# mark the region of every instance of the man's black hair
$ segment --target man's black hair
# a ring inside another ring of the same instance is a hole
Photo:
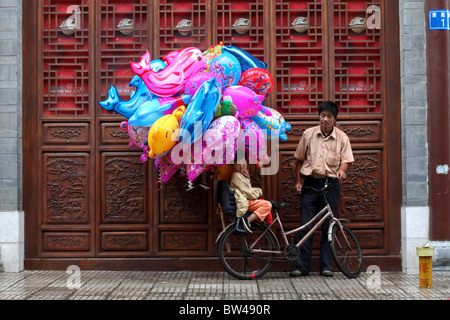
[[[325,101],[318,106],[318,109],[319,115],[324,111],[329,111],[333,114],[336,119],[339,111],[338,108],[338,107],[334,102],[330,101]]]

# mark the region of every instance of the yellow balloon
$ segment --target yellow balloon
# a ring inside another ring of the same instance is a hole
[[[149,158],[162,155],[173,147],[178,141],[178,134],[179,124],[183,115],[187,108],[183,105],[175,109],[172,114],[165,115],[163,116],[153,123],[149,131],[148,136]]]

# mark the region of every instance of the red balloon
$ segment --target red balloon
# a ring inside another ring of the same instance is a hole
[[[238,84],[249,88],[258,94],[262,95],[266,97],[270,95],[274,87],[274,80],[271,74],[267,70],[260,68],[252,68],[242,72],[242,73]]]

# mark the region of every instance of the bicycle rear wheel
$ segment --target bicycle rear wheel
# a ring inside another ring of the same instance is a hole
[[[363,257],[359,242],[353,232],[346,226],[342,224],[342,231],[338,224],[333,226],[332,235],[332,239],[330,244],[333,258],[340,271],[349,278],[355,278],[359,276],[361,272],[363,264]]]
[[[219,260],[226,271],[231,275],[239,279],[248,280],[261,277],[268,272],[274,261],[275,253],[260,253],[250,252],[249,247],[253,242],[257,240],[266,229],[265,227],[258,223],[252,222],[251,226],[252,234],[245,233],[237,231],[235,226],[231,227],[224,233],[220,239],[218,248]],[[263,235],[254,248],[266,250],[278,250],[274,247],[276,243],[270,230]]]

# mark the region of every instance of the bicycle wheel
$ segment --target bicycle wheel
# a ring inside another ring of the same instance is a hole
[[[342,231],[338,224],[333,226],[332,235],[332,239],[330,244],[333,258],[340,271],[349,278],[355,278],[359,276],[361,272],[363,264],[363,257],[359,242],[353,232],[346,226],[342,224]]]
[[[245,233],[237,231],[235,226],[229,228],[220,238],[218,252],[220,262],[226,271],[231,275],[239,279],[249,280],[261,277],[268,272],[274,261],[275,253],[260,253],[250,252],[249,247],[267,229],[259,223],[252,222],[251,226],[252,234]],[[268,250],[277,250],[274,245],[278,242],[274,240],[272,232],[269,229],[253,248]]]

